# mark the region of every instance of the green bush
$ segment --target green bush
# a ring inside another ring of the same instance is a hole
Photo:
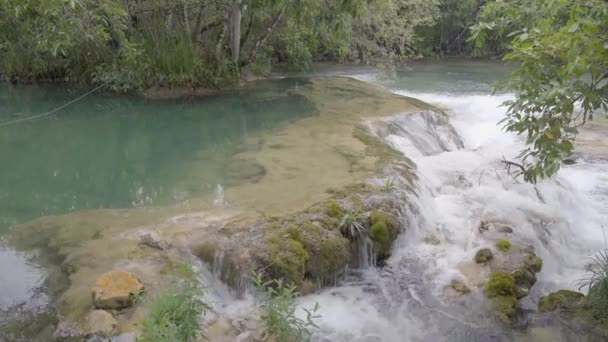
[[[604,320],[608,320],[608,250],[599,252],[593,259],[593,261],[587,268],[588,276],[580,280],[579,281],[579,289],[587,288],[589,291],[587,296],[584,301],[584,307],[597,319]]]
[[[210,307],[199,298],[198,289],[192,287],[182,291],[168,291],[157,298],[151,305],[150,311],[143,323],[142,336],[138,338],[138,342],[193,342],[204,336],[203,327],[201,323],[202,317]]]
[[[318,303],[311,309],[304,309],[307,314],[305,320],[296,316],[296,307],[295,298],[299,295],[294,285],[285,285],[281,279],[273,279],[265,282],[261,273],[255,273],[252,278],[254,284],[259,292],[261,298],[262,318],[266,331],[275,341],[288,342],[297,342],[310,341],[313,327],[317,327],[313,320],[321,316],[315,314],[319,308]]]

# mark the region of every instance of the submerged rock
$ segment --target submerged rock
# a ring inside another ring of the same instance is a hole
[[[134,296],[142,292],[144,288],[138,279],[131,273],[123,271],[112,271],[102,275],[98,278],[92,291],[93,305],[99,309],[120,309],[128,307],[132,305]]]
[[[86,320],[86,324],[85,335],[88,336],[94,335],[101,336],[111,336],[115,331],[118,323],[112,314],[107,311],[103,310],[92,310],[87,316]]]
[[[578,292],[567,290],[560,290],[547,295],[540,298],[538,305],[540,312],[545,312],[564,309],[569,309],[578,304],[581,303],[584,298],[583,294]]]
[[[453,279],[450,284],[450,288],[460,295],[465,295],[470,293],[471,291],[469,287],[462,281],[457,279]]]
[[[488,248],[485,248],[478,250],[474,258],[475,262],[480,263],[486,263],[493,259],[493,255],[492,251]]]

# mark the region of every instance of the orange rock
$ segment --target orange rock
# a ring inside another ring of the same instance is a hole
[[[143,291],[144,287],[136,277],[129,272],[121,271],[111,271],[100,276],[97,280],[95,286],[92,291],[92,295],[94,306],[99,309],[119,309],[128,307],[132,304],[134,295]]]

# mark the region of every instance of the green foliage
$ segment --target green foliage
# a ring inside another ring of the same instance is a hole
[[[511,248],[511,244],[509,240],[500,240],[496,242],[496,245],[497,249],[505,253],[507,253],[509,252]]]
[[[319,308],[318,303],[311,309],[303,309],[306,313],[306,318],[304,319],[297,317],[295,298],[299,295],[294,285],[285,285],[282,279],[276,279],[265,281],[261,273],[255,273],[252,278],[262,300],[262,318],[267,332],[277,341],[291,342],[310,341],[312,333],[312,328],[316,327],[314,320],[320,317],[316,313]]]
[[[55,0],[41,1],[3,0],[0,4],[0,74],[13,79],[62,79],[74,82],[88,81],[97,66],[112,60],[123,47],[127,25],[127,12],[121,7],[120,2],[112,0]]]
[[[297,1],[281,0],[264,1],[170,0],[139,1],[131,0],[55,0],[41,1],[5,0],[0,3],[0,75],[15,79],[48,79],[72,82],[89,82],[105,84],[115,91],[137,91],[155,86],[171,87],[230,86],[237,82],[243,69],[260,74],[267,74],[273,64],[296,70],[308,69],[313,61],[330,59],[386,66],[402,62],[416,54],[416,26],[432,24],[440,0],[373,0],[324,1],[310,0]],[[232,47],[238,47],[238,53]]]
[[[482,0],[439,0],[438,12],[435,16],[435,21],[430,25],[421,25],[416,30],[419,36],[418,50],[425,56],[434,55],[467,55],[472,53],[473,49],[473,44],[468,40],[469,36],[469,27],[477,21],[480,10],[485,2]]]
[[[325,205],[325,214],[330,217],[336,219],[340,220],[344,216],[344,212],[343,209],[339,206],[335,200],[328,200]]]
[[[544,1],[492,1],[485,7],[481,23],[473,27],[472,37],[480,47],[486,46],[489,34],[510,37],[509,52],[504,59],[519,66],[509,79],[497,88],[516,92],[516,100],[506,102],[507,116],[502,122],[507,131],[525,135],[527,146],[520,154],[521,163],[506,162],[508,165],[517,167],[515,175],[522,175],[525,180],[534,183],[540,179],[554,175],[562,165],[569,165],[574,163],[571,157],[574,148],[573,143],[579,128],[600,111],[608,111],[608,51],[605,38],[608,27],[608,2],[602,0]]]
[[[198,289],[192,287],[185,290],[177,291],[176,290],[167,292],[161,295],[151,304],[150,311],[143,323],[142,336],[138,338],[138,342],[193,342],[204,336],[201,321],[202,317],[210,307],[198,297]]]
[[[385,192],[390,192],[394,190],[395,189],[395,185],[394,178],[391,177],[386,179],[384,184],[380,187],[380,191]]]
[[[368,213],[362,209],[356,208],[350,212],[346,213],[343,217],[339,225],[339,229],[342,234],[346,237],[352,240],[359,239],[363,233],[367,231],[365,223],[369,217]]]
[[[600,252],[594,256],[593,261],[587,268],[588,276],[579,280],[579,289],[587,288],[589,291],[587,297],[585,298],[584,305],[593,315],[596,319],[607,320],[608,318],[608,251],[606,250]]]

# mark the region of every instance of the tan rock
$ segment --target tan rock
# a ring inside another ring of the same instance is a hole
[[[132,304],[134,295],[140,293],[145,288],[135,276],[128,272],[122,271],[112,271],[104,274],[98,278],[92,291],[92,295],[94,306],[99,309],[119,309],[128,307]]]
[[[87,324],[86,333],[87,336],[95,335],[104,336],[109,336],[114,333],[118,323],[111,313],[104,310],[93,310],[87,315],[86,324]]]

